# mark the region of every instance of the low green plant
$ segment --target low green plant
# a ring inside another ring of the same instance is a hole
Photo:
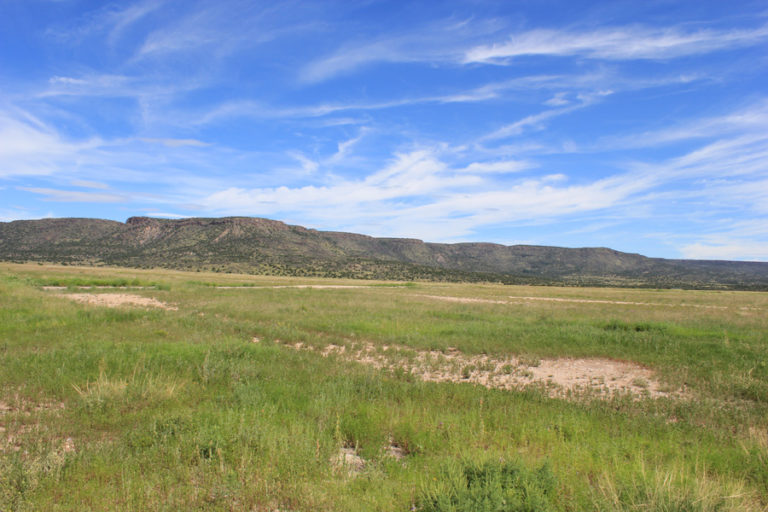
[[[519,461],[501,461],[469,462],[451,466],[430,481],[423,482],[417,509],[424,512],[544,512],[556,510],[553,498],[558,483],[547,462],[535,469],[531,469]]]

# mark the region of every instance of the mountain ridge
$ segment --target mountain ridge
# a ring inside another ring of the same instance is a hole
[[[317,230],[260,217],[237,217],[166,219],[136,216],[123,223],[111,220],[84,218],[24,220],[0,223],[0,259],[8,261],[44,261],[56,263],[170,268],[270,274],[410,280],[421,279],[452,281],[495,281],[511,283],[604,285],[662,287],[768,289],[768,262],[749,262],[718,260],[686,260],[653,258],[603,247],[572,248],[531,245],[505,245],[487,242],[436,243],[410,238],[380,238],[362,234]]]

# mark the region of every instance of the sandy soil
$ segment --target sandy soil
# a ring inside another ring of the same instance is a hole
[[[513,300],[498,300],[474,298],[445,296],[427,295],[416,295],[414,296],[449,302],[466,303],[518,304],[523,304],[527,302],[541,301],[548,302],[581,303],[589,303],[619,305],[657,306],[666,307],[688,307],[710,309],[728,309],[728,306],[705,305],[680,303],[680,304],[645,302],[615,301],[591,299],[576,299],[545,297],[521,296],[509,296],[508,298]]]
[[[354,448],[350,447],[342,447],[339,451],[330,461],[335,470],[341,472],[347,471],[348,476],[355,476],[363,471],[365,464],[365,460],[357,454]]]
[[[60,402],[49,402],[35,403],[15,395],[11,403],[0,401],[0,454],[21,451],[27,439],[40,428],[40,424],[15,421],[6,423],[6,415],[19,416],[27,416],[44,411],[56,414],[65,408],[64,404]],[[73,439],[69,437],[63,440],[62,451],[66,453],[72,453],[76,451]]]
[[[84,290],[99,289],[122,290],[126,290],[128,289],[133,290],[156,289],[156,286],[78,286],[74,288]],[[65,286],[42,286],[41,289],[47,291],[59,291],[69,289]]]
[[[71,294],[61,294],[60,296],[80,303],[111,307],[129,306],[148,307],[154,307],[169,310],[177,310],[177,307],[160,301],[153,298],[129,294],[114,293],[102,294],[73,293]]]
[[[681,393],[666,391],[655,377],[653,371],[632,362],[598,358],[563,358],[532,360],[524,358],[464,354],[454,349],[446,351],[421,351],[405,347],[377,346],[370,343],[343,345],[332,344],[319,349],[300,343],[285,345],[296,350],[316,350],[324,357],[334,356],[389,371],[405,371],[425,381],[440,382],[468,382],[491,388],[512,390],[534,386],[543,388],[552,397],[592,396],[607,397],[617,394],[629,394],[637,396],[660,397],[675,396]]]
[[[285,289],[289,288],[304,289],[351,289],[372,288],[372,286],[358,285],[277,285],[273,286],[216,286],[215,289]]]

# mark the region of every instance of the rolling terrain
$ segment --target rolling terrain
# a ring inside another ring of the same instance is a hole
[[[275,275],[473,282],[486,281],[516,284],[619,285],[617,286],[749,289],[768,289],[768,263],[722,261],[676,260],[653,258],[602,248],[569,248],[523,245],[507,246],[489,243],[427,243],[417,239],[378,238],[352,233],[318,231],[267,219],[240,217],[171,220],[132,216],[124,223],[108,220],[76,218],[46,219],[0,223],[0,259],[7,261],[124,266],[138,268],[166,268]]]

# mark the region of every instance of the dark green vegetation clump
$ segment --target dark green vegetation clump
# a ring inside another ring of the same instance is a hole
[[[441,475],[440,480],[428,484],[422,493],[419,510],[426,512],[544,512],[556,510],[552,503],[552,498],[556,489],[556,478],[546,463],[536,470],[530,470],[521,462],[502,461],[496,462],[468,462]]]

